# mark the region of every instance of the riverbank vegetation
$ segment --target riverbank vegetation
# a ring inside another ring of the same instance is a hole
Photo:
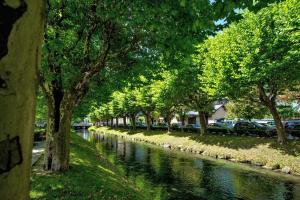
[[[131,1],[118,1],[112,2],[107,0],[103,1],[91,0],[84,2],[77,0],[72,2],[58,1],[49,1],[47,5],[45,38],[42,65],[39,75],[39,84],[44,96],[48,111],[47,118],[47,142],[44,161],[45,170],[61,171],[68,170],[69,152],[69,134],[74,111],[84,101],[95,101],[97,93],[101,94],[101,98],[106,99],[113,90],[131,82],[136,87],[137,82],[144,85],[163,70],[175,66],[180,66],[184,59],[193,54],[195,49],[194,45],[202,41],[207,35],[212,34],[224,27],[224,23],[217,26],[214,22],[231,14],[227,21],[234,21],[239,19],[240,13],[234,13],[235,8],[257,10],[267,5],[264,1],[254,5],[252,1],[232,3],[215,1],[211,3],[207,1],[192,2],[188,4],[181,0],[172,2],[152,2],[147,0]],[[148,120],[153,109],[153,105],[147,95],[140,99],[144,104]],[[147,77],[144,82],[136,79],[141,76]],[[105,89],[98,89],[106,85]],[[87,97],[89,94],[92,100]]]
[[[220,100],[231,100],[245,98],[243,94],[253,93],[251,100],[258,102],[269,110],[269,114],[275,117],[279,143],[285,143],[287,138],[276,107],[276,98],[284,89],[291,89],[299,83],[299,79],[296,60],[298,56],[296,49],[295,20],[299,14],[296,8],[300,4],[293,0],[280,3],[269,4],[261,1],[254,6],[253,2],[229,4],[225,2],[199,3],[186,4],[181,2],[152,4],[147,1],[133,2],[124,7],[122,1],[113,4],[105,1],[99,4],[92,1],[83,4],[78,1],[67,3],[50,2],[47,14],[47,27],[42,66],[39,76],[39,82],[43,98],[38,99],[44,103],[42,111],[47,110],[47,130],[45,158],[45,170],[56,171],[68,171],[69,153],[69,134],[73,120],[89,116],[94,122],[112,121],[114,117],[118,126],[118,118],[124,118],[123,122],[126,126],[126,118],[131,118],[131,125],[135,128],[137,115],[141,113],[145,116],[146,127],[149,131],[155,118],[162,117],[170,130],[171,120],[176,112],[183,121],[188,110],[196,110],[199,115],[202,135],[207,134],[207,116],[213,112],[213,103]],[[283,36],[290,33],[291,37],[280,36],[280,29],[292,31],[282,32]],[[281,39],[275,45],[271,42],[275,37]],[[217,45],[226,42],[228,49]],[[82,15],[75,11],[80,10],[88,15]],[[265,24],[265,26],[256,26],[255,22]],[[244,49],[239,56],[236,49]],[[234,43],[239,37],[243,43]],[[281,49],[282,43],[290,44]],[[234,90],[237,84],[242,90]],[[217,23],[223,16],[227,19]],[[223,54],[217,49],[226,49]],[[290,73],[281,73],[283,68]],[[116,11],[123,14],[120,16],[115,15]],[[284,19],[276,17],[269,16],[285,16]],[[256,69],[261,60],[260,70]],[[203,13],[211,13],[202,18]],[[240,63],[235,57],[242,58]],[[289,83],[278,84],[287,80]],[[226,17],[230,12],[232,17]],[[268,31],[263,31],[266,26]]]
[[[116,118],[116,126],[118,126],[118,117],[130,117],[131,124],[135,130],[136,116],[144,115],[148,132],[154,121],[161,117],[170,130],[171,118],[176,114],[181,120],[181,125],[184,125],[187,112],[193,110],[197,111],[201,128],[201,135],[207,135],[207,117],[213,113],[213,103],[222,100],[227,100],[250,106],[246,108],[246,114],[238,108],[244,118],[250,119],[254,116],[272,116],[276,128],[278,141],[281,145],[287,142],[287,134],[278,108],[284,103],[277,100],[279,95],[283,95],[286,90],[292,90],[300,84],[299,55],[299,39],[296,26],[300,6],[299,2],[292,0],[288,0],[281,3],[269,5],[256,13],[245,12],[241,20],[231,24],[213,37],[209,37],[195,46],[194,52],[181,61],[178,68],[164,68],[165,63],[160,63],[162,69],[152,77],[137,76],[138,83],[125,85],[122,89],[117,88],[113,90],[110,98],[98,102],[98,106],[90,115],[96,120],[112,124],[114,118]],[[299,102],[299,97],[295,97],[289,104]]]
[[[231,23],[240,21],[247,22],[247,18],[254,16],[258,18],[255,13],[261,13],[262,16],[280,4],[269,4],[261,1],[255,4],[250,1],[246,3],[208,2],[195,2],[188,4],[183,1],[156,3],[152,4],[148,1],[131,2],[125,6],[123,1],[112,3],[108,1],[101,2],[89,1],[84,4],[79,1],[70,2],[49,2],[46,14],[45,44],[43,48],[43,54],[42,67],[39,74],[39,83],[47,110],[47,130],[45,158],[45,170],[56,171],[63,171],[68,170],[69,154],[69,134],[73,118],[93,112],[94,107],[102,111],[102,120],[128,116],[133,120],[133,125],[138,112],[142,112],[145,116],[147,127],[149,131],[154,116],[163,116],[169,128],[171,119],[175,112],[181,113],[189,109],[199,111],[200,117],[201,131],[203,135],[207,133],[205,118],[212,110],[212,103],[216,100],[229,97],[227,92],[216,90],[211,94],[213,88],[209,88],[206,78],[215,79],[206,73],[206,68],[214,61],[203,59],[209,53],[200,50],[201,44],[224,28],[233,29]],[[294,15],[293,10],[287,9],[287,15]],[[289,0],[288,5],[294,5],[294,0]],[[245,9],[254,13],[246,15]],[[284,11],[279,9],[275,14],[279,14]],[[285,26],[279,24],[276,30]],[[83,16],[78,10],[87,14]],[[237,29],[236,34],[243,33]],[[268,48],[275,48],[268,44]],[[294,48],[293,44],[287,47]],[[284,142],[285,138],[278,140]],[[267,11],[263,10],[268,5]],[[236,12],[237,8],[242,12]],[[120,16],[114,13],[122,13]],[[277,26],[276,17],[274,21]],[[205,48],[209,49],[208,44]]]
[[[81,155],[72,153],[70,158],[70,136],[72,124],[77,118],[83,119],[88,116],[98,122],[116,119],[118,125],[118,118],[131,118],[131,124],[135,129],[136,119],[141,112],[144,116],[149,131],[154,118],[163,118],[170,130],[171,119],[177,112],[183,120],[187,111],[195,110],[199,113],[202,139],[207,133],[207,116],[212,113],[214,101],[242,99],[245,94],[253,94],[251,100],[256,101],[263,105],[274,118],[278,136],[278,142],[284,145],[288,139],[278,111],[278,96],[286,92],[290,94],[299,94],[300,77],[299,64],[299,20],[300,2],[296,0],[240,1],[193,1],[189,2],[185,0],[161,1],[137,0],[133,1],[89,0],[85,1],[79,0],[66,1],[62,0],[51,0],[44,4],[36,3],[32,0],[1,0],[0,5],[1,48],[0,55],[0,108],[2,116],[0,123],[2,128],[0,136],[4,151],[2,173],[7,173],[1,177],[0,196],[5,199],[11,198],[22,199],[28,197],[28,189],[34,127],[34,107],[38,101],[36,122],[46,126],[46,146],[42,165],[45,171],[54,172],[46,175],[50,177],[45,193],[49,193],[49,188],[60,187],[57,180],[80,175],[78,163],[89,165]],[[289,100],[291,105],[299,105],[299,96],[292,96]],[[76,166],[64,175],[55,173],[68,171],[70,161]],[[95,180],[86,171],[88,179]],[[103,172],[102,176],[114,177]],[[273,152],[268,150],[270,160]],[[68,187],[69,182],[61,187]]]
[[[71,136],[71,151],[70,155],[71,163],[71,167],[69,171],[65,173],[54,173],[43,171],[43,163],[41,158],[33,168],[31,180],[31,188],[30,197],[33,199],[66,199],[70,200],[87,199],[126,199],[130,200],[135,199],[145,199],[141,193],[143,192],[137,190],[134,185],[124,178],[115,167],[99,154],[93,144],[72,133]]]
[[[165,131],[154,131],[136,130],[134,131],[126,129],[114,129],[106,127],[101,127],[96,129],[95,133],[106,133],[113,134],[132,140],[141,141],[157,145],[168,148],[199,154],[216,158],[229,160],[234,162],[247,163],[278,171],[300,175],[300,141],[293,141],[283,146],[278,144],[275,139],[250,137],[244,136],[220,135],[209,135],[203,136],[193,133],[188,133],[174,132],[168,133]],[[95,128],[90,129],[95,131]]]

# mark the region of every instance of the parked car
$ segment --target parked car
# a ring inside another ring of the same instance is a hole
[[[236,122],[235,120],[223,120],[222,123],[228,127],[226,128],[228,128],[232,129],[234,126]]]
[[[254,122],[260,123],[258,124],[265,125],[275,127],[275,122],[276,121],[267,119],[265,120],[257,120]]]
[[[46,139],[46,130],[43,128],[35,128],[34,131],[34,139],[35,143],[37,141],[42,141]]]
[[[186,126],[185,124],[184,131],[189,132],[199,132],[200,130],[200,126],[197,124],[187,124]]]
[[[250,135],[268,136],[272,136],[276,135],[276,130],[274,127],[258,124],[260,123],[244,121],[241,121],[236,123],[233,129],[233,133],[234,132],[238,135],[243,135],[241,134]]]
[[[276,125],[274,121],[269,121],[271,122],[267,122],[267,125],[274,127],[276,127]]]
[[[300,120],[287,120],[285,123],[285,127],[287,128],[291,128],[296,125],[299,125],[300,124]]]
[[[177,130],[177,131],[181,130],[182,126],[181,123],[174,123],[172,124],[171,125],[171,129],[173,130]]]
[[[165,123],[160,123],[156,124],[153,124],[151,128],[153,130],[167,130],[168,128],[167,124]]]
[[[142,129],[146,129],[147,127],[148,126],[144,123],[140,122],[136,122],[136,128]]]
[[[288,120],[287,122],[286,120],[285,127],[287,133],[290,134],[295,137],[300,137],[300,120]]]
[[[209,133],[220,133],[227,134],[232,132],[230,127],[229,129],[227,125],[223,123],[218,122],[216,123],[212,123],[208,125],[207,129]]]

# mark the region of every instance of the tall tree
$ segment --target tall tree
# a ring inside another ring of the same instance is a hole
[[[196,59],[192,59],[191,57],[186,58],[182,66],[178,71],[177,78],[178,79],[174,80],[173,86],[178,95],[176,95],[181,101],[180,105],[185,105],[187,108],[198,111],[199,118],[201,127],[200,129],[201,135],[207,134],[207,126],[206,115],[212,111],[212,104],[215,97],[209,94],[206,90],[206,84],[203,78],[203,66],[202,62],[203,58],[203,54],[199,52],[199,53],[195,54]]]
[[[133,130],[137,129],[136,128],[136,116],[139,111],[139,105],[137,101],[138,90],[134,88],[128,89],[130,88],[125,88],[124,91],[125,96],[124,100],[125,116],[131,117],[130,118],[130,122]]]
[[[143,113],[145,115],[145,119],[147,127],[147,131],[149,131],[151,128],[151,123],[152,125],[151,118],[152,114],[155,110],[157,106],[158,95],[159,89],[160,88],[156,87],[155,82],[152,81],[154,80],[148,80],[144,77],[143,77],[145,84],[143,87],[139,88],[139,92],[137,97],[137,101],[140,109]]]
[[[1,199],[29,199],[29,188],[31,161],[34,121],[37,87],[37,70],[40,65],[41,46],[44,26],[44,5],[43,1],[25,0],[16,1],[10,0],[0,0],[0,108],[1,112],[0,121],[0,193]]]
[[[72,114],[74,109],[81,101],[86,94],[88,90],[90,80],[105,70],[111,70],[121,64],[123,60],[129,61],[129,53],[134,52],[137,47],[137,37],[138,32],[135,32],[139,24],[130,23],[130,19],[134,16],[129,15],[126,8],[122,6],[122,2],[113,4],[103,1],[61,1],[51,1],[48,3],[47,22],[47,31],[45,35],[45,43],[43,69],[40,75],[40,84],[44,91],[48,106],[48,114],[46,148],[44,162],[45,170],[61,171],[69,169],[69,138]],[[114,15],[117,11],[121,12],[119,16]],[[127,6],[133,6],[133,3]]]
[[[125,112],[124,105],[125,96],[124,93],[117,91],[115,91],[112,95],[111,97],[112,99],[110,103],[111,107],[112,115],[115,116],[116,120],[116,125],[118,128],[119,123],[118,119],[121,117],[123,117]]]
[[[276,107],[276,98],[282,91],[294,85],[298,85],[300,80],[299,59],[299,29],[300,5],[299,1],[293,0],[287,0],[287,1],[269,6],[256,13],[247,12],[239,23],[231,25],[225,31],[210,39],[206,42],[207,50],[205,57],[206,74],[211,83],[210,88],[216,87],[229,96],[237,97],[246,94],[255,87],[261,103],[267,107],[272,115],[276,124],[278,136],[278,142],[285,143],[287,137],[282,123]]]
[[[155,85],[158,89],[159,90],[157,99],[156,104],[157,109],[161,115],[165,117],[167,124],[169,133],[171,130],[171,123],[172,117],[174,113],[176,110],[176,104],[178,101],[178,94],[173,84],[174,74],[168,71],[162,73],[162,79],[164,80],[161,80],[154,82]]]

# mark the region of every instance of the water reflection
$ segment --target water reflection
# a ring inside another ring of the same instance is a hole
[[[83,130],[79,130],[81,131],[77,133],[81,134],[79,135],[81,136],[86,140],[91,141],[92,138],[89,131],[85,129],[81,129]]]
[[[78,133],[84,138],[96,144],[96,148],[111,162],[114,163],[119,170],[145,192],[145,195],[154,200],[188,199],[229,200],[233,199],[266,200],[270,199],[275,200],[296,200],[300,199],[300,184],[278,177],[263,175],[252,171],[248,171],[238,168],[229,167],[209,161],[180,154],[143,144],[127,141],[115,136],[90,134],[86,131]]]

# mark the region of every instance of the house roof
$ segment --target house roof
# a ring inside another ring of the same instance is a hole
[[[198,116],[199,114],[198,113],[200,112],[194,111],[188,111],[186,114],[186,115],[191,116]],[[214,112],[215,112],[224,106],[224,104],[218,104],[214,105]]]
[[[214,104],[214,109],[215,111],[219,109],[223,106],[225,105],[223,104],[216,104],[215,106]]]
[[[198,116],[198,112],[194,111],[190,111],[186,113],[187,115],[192,116]]]

